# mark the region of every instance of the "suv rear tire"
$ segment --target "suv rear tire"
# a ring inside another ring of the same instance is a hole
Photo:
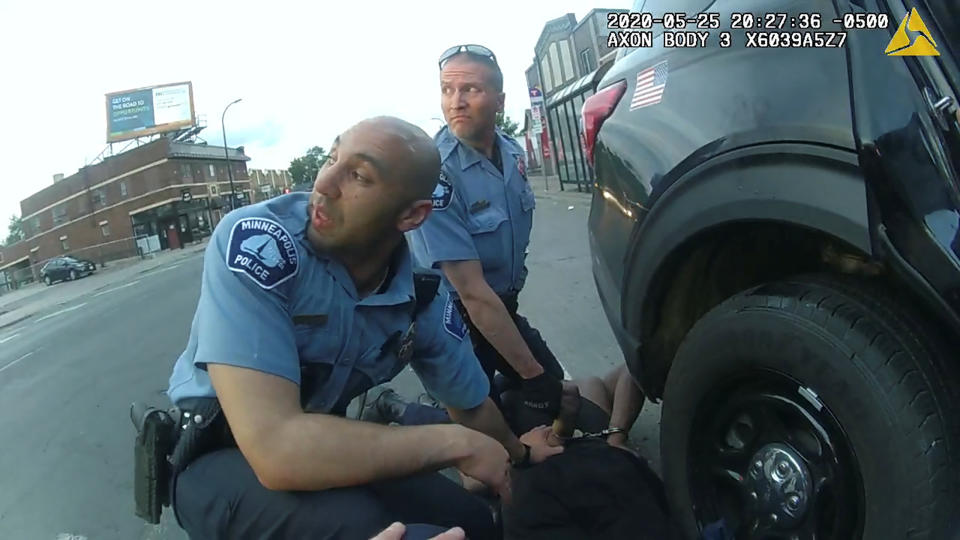
[[[763,285],[735,295],[706,313],[692,328],[678,350],[666,382],[661,423],[661,455],[669,499],[687,536],[699,537],[699,529],[722,520],[737,538],[764,538],[763,528],[795,531],[798,538],[851,538],[945,538],[958,528],[960,472],[960,384],[946,344],[919,317],[881,292],[858,282],[822,276],[811,276]],[[753,522],[761,529],[750,533]]]

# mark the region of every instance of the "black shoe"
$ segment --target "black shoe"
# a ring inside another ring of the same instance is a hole
[[[374,396],[368,395],[372,400],[368,402],[361,416],[361,420],[384,424],[399,423],[407,406],[407,402],[402,399],[392,388],[386,387],[380,391],[379,395]]]
[[[421,405],[437,408],[444,408],[443,405],[427,392],[423,392],[418,397],[417,402]]]

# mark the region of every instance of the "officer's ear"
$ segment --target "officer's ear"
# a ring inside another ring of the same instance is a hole
[[[504,112],[505,102],[505,93],[500,91],[497,95],[498,113],[502,113]]]
[[[416,229],[426,220],[432,211],[433,201],[430,199],[415,201],[402,212],[399,217],[397,226],[399,231],[403,233]]]

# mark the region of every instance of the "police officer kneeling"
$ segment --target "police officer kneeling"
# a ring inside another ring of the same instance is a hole
[[[435,471],[450,465],[506,495],[510,465],[541,461],[557,451],[532,432],[517,440],[488,396],[488,381],[474,354],[465,325],[447,299],[417,282],[403,233],[418,227],[430,214],[440,158],[429,137],[421,129],[394,118],[382,117],[359,123],[339,136],[310,193],[294,193],[230,212],[216,228],[205,255],[201,294],[187,346],[174,368],[167,394],[179,408],[180,439],[173,454],[172,504],[179,524],[195,539],[284,538],[369,538],[394,521],[464,528],[473,540],[499,535],[487,505]],[[343,418],[349,401],[371,387],[394,378],[409,362],[429,392],[447,406],[457,424],[392,428]]]
[[[490,382],[492,399],[498,401],[501,392],[519,387],[523,403],[530,409],[558,413],[564,370],[537,329],[519,312],[519,297],[528,276],[525,261],[532,228],[535,197],[527,178],[522,147],[496,127],[498,114],[504,109],[503,75],[492,51],[480,45],[459,45],[446,50],[439,59],[442,113],[448,124],[434,137],[441,156],[441,171],[433,196],[434,214],[423,226],[406,234],[419,265],[442,270],[444,288],[455,300],[470,329],[475,352]]]

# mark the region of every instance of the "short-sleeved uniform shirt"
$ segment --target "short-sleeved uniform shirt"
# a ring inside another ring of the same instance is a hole
[[[406,234],[418,265],[428,268],[437,268],[445,261],[480,260],[486,282],[500,295],[518,292],[522,289],[527,275],[525,260],[532,227],[535,198],[526,176],[523,151],[516,142],[497,131],[497,145],[503,169],[502,173],[481,153],[459,140],[445,127],[434,137],[442,159],[441,174],[433,196],[433,212],[420,228]],[[456,292],[444,276],[444,288],[456,297]]]
[[[412,258],[404,242],[395,252],[386,282],[374,293],[361,299],[344,265],[313,248],[306,237],[308,193],[293,193],[232,211],[218,224],[206,249],[201,290],[186,349],[176,362],[169,383],[168,395],[175,404],[187,397],[215,397],[206,367],[210,362],[254,369],[288,379],[300,386],[302,403],[305,411],[343,413],[351,400],[369,388],[392,379],[409,363],[430,393],[447,406],[466,409],[480,405],[489,393],[488,382],[474,354],[465,326],[448,295],[439,294],[412,322],[415,299]]]

